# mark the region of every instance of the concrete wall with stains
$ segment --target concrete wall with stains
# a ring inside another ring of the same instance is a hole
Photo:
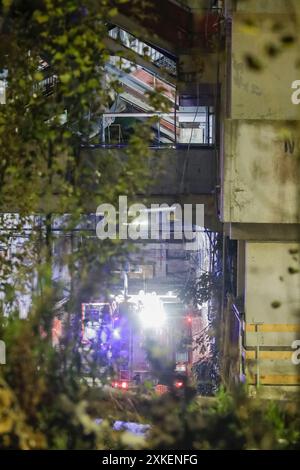
[[[222,189],[222,210],[221,217],[224,222],[241,223],[300,223],[299,191],[300,185],[300,169],[299,148],[300,144],[297,129],[291,124],[275,121],[225,120],[225,146],[224,171]]]
[[[181,193],[192,194],[211,194],[214,189],[216,176],[215,163],[215,151],[211,148],[193,148],[175,149],[153,150],[152,157],[148,160],[151,174],[151,181],[149,178],[149,185],[151,185],[149,192],[154,195],[165,195],[176,196]],[[91,165],[107,153],[107,149],[99,148],[92,148],[90,149],[85,149],[82,153],[83,166],[87,162]],[[110,153],[118,161],[126,158],[126,154],[124,150],[120,149],[111,149]],[[90,189],[92,182],[88,181]]]
[[[291,97],[293,92],[292,83],[296,80],[300,80],[299,55],[299,19],[286,9],[285,13],[234,13],[232,20],[232,34],[231,75],[230,117],[234,119],[266,119],[293,120],[300,119],[300,105],[293,104]],[[262,6],[266,2],[260,2]]]
[[[267,398],[283,398],[299,391],[300,379],[300,365],[293,363],[293,342],[300,339],[300,283],[299,262],[300,244],[295,234],[300,222],[300,145],[299,132],[300,106],[292,103],[292,82],[300,79],[299,56],[299,31],[300,17],[294,13],[299,9],[299,0],[239,0],[232,4],[229,18],[232,28],[228,28],[226,58],[222,82],[222,113],[224,117],[221,127],[221,190],[220,215],[222,220],[231,228],[238,229],[234,238],[245,240],[245,249],[240,260],[242,287],[240,295],[244,293],[245,329],[244,343],[246,363],[246,377],[251,394],[258,391]],[[270,229],[275,232],[270,238]],[[291,226],[294,231],[291,238]],[[294,244],[288,240],[297,240]]]
[[[279,243],[268,242],[264,243],[246,242],[246,257],[245,261],[247,273],[246,278],[246,290],[245,294],[246,310],[246,322],[250,323],[261,322],[268,324],[281,324],[285,323],[294,324],[299,324],[300,316],[300,291],[299,266],[300,243]]]
[[[296,8],[298,5],[298,0],[241,0],[237,0],[236,5],[236,11],[246,12],[267,13],[285,13],[291,10],[292,7]]]
[[[283,386],[293,387],[300,384],[300,364],[295,359],[295,350],[300,347],[293,342],[300,340],[300,284],[299,265],[300,243],[260,243],[246,242],[246,249],[245,335],[246,361],[247,377],[248,383],[256,386],[263,385],[267,387],[268,393],[264,396],[275,397]],[[292,390],[282,390],[287,397]]]

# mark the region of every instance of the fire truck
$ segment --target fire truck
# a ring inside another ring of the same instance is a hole
[[[110,303],[100,302],[82,303],[82,346],[87,350],[92,350],[94,362],[98,368],[98,372],[112,376],[111,385],[115,388],[126,390],[147,382],[152,383],[154,387],[160,385],[152,370],[146,351],[146,343],[150,337],[158,349],[166,351],[164,360],[175,363],[174,372],[175,387],[182,388],[186,382],[190,367],[188,353],[179,353],[174,350],[174,340],[170,336],[175,327],[169,328],[167,322],[163,323],[163,312],[155,296],[145,296],[147,300],[142,306],[140,298],[118,302],[114,301]],[[88,368],[85,363],[85,374],[89,374]],[[169,338],[170,347],[168,351],[166,347]],[[187,332],[191,329],[188,322]]]
[[[92,358],[99,368],[99,372],[111,374],[113,378],[111,385],[115,388],[119,388],[125,390],[139,385],[147,380],[151,380],[150,364],[147,360],[144,345],[144,338],[142,333],[134,319],[133,305],[128,302],[119,303],[92,302],[82,304],[82,329],[81,338],[82,348],[86,351],[92,351]],[[87,365],[87,361],[83,361],[85,374],[90,374]]]

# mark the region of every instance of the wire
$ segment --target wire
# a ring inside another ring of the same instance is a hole
[[[180,193],[181,195],[184,191],[184,185],[186,172],[188,165],[189,156],[190,148],[193,136],[194,127],[192,127],[192,129],[188,145],[185,156],[185,160],[184,161],[182,175],[179,188]],[[199,106],[199,88],[198,75],[197,78],[197,105],[194,117],[192,124],[194,124],[198,114]]]

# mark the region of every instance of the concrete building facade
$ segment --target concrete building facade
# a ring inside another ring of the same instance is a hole
[[[272,2],[238,1],[225,3],[227,27],[226,42],[226,55],[223,67],[222,83],[221,138],[221,216],[224,228],[230,239],[237,240],[238,250],[237,273],[238,279],[236,296],[242,298],[241,318],[244,322],[244,335],[241,353],[245,359],[245,376],[252,393],[259,391],[266,397],[282,397],[298,391],[300,383],[300,366],[293,362],[294,342],[300,339],[300,277],[299,273],[300,195],[299,123],[300,108],[292,102],[293,83],[299,76],[297,65],[299,58],[299,37],[297,33],[299,26],[299,7],[296,2],[280,1]]]

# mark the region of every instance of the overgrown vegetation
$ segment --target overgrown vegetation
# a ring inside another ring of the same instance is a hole
[[[105,82],[104,66],[110,55],[104,40],[107,34],[107,24],[113,21],[118,4],[125,1],[85,0],[83,6],[78,0],[37,0],[33,1],[3,0],[0,5],[0,72],[7,82],[6,104],[0,106],[0,168],[1,246],[0,289],[1,295],[0,338],[6,342],[7,364],[0,367],[0,449],[126,449],[130,448],[171,449],[299,449],[300,418],[296,403],[283,406],[248,399],[242,390],[231,396],[223,390],[213,399],[199,398],[190,386],[179,392],[170,384],[170,393],[159,397],[146,390],[125,394],[105,390],[105,377],[98,371],[102,386],[89,387],[81,381],[78,348],[80,301],[92,298],[99,285],[104,299],[113,280],[111,261],[126,253],[127,248],[119,242],[110,241],[102,244],[87,236],[82,228],[82,214],[91,213],[102,202],[116,204],[119,194],[126,194],[130,198],[144,191],[148,181],[150,129],[149,124],[136,127],[125,153],[126,158],[117,159],[110,151],[92,165],[85,164],[83,150],[94,122],[110,106],[112,97],[119,92],[120,84],[116,81]],[[219,287],[217,278],[207,273],[202,275],[186,294],[197,303],[211,301],[214,289]],[[63,309],[65,335],[59,346],[52,346],[53,318],[58,315],[57,303],[64,295],[67,299]],[[134,436],[128,432],[113,430],[116,419],[151,425],[145,436]],[[61,221],[62,244],[58,254],[53,254],[53,246],[57,241],[52,222],[64,214],[73,214]],[[53,280],[53,265],[68,266],[70,281],[67,286]],[[20,295],[27,295],[33,299],[28,318],[20,319]],[[46,97],[43,82],[49,74],[54,77],[55,93]],[[158,93],[150,98],[154,108],[166,110],[164,98]],[[159,359],[151,358],[157,371],[160,367]],[[49,62],[51,70],[42,67],[42,62]],[[16,236],[19,240],[19,249],[14,251]]]

